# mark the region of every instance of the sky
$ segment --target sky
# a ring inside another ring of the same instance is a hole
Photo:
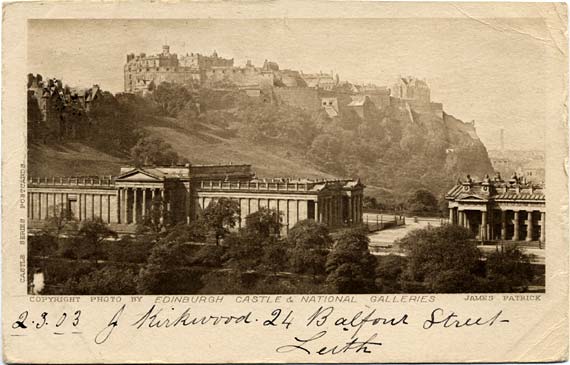
[[[391,86],[399,75],[410,75],[426,80],[431,88],[432,101],[443,103],[446,112],[464,121],[475,120],[478,135],[489,150],[499,148],[499,130],[505,129],[505,149],[544,149],[544,130],[552,120],[552,104],[558,101],[563,90],[560,74],[564,66],[563,56],[551,41],[549,30],[540,18],[482,19],[460,18],[326,19],[282,19],[202,19],[180,20],[31,20],[28,29],[27,71],[49,77],[57,77],[70,86],[87,86],[98,84],[104,89],[113,92],[123,92],[123,67],[128,53],[158,54],[163,44],[168,42],[172,53],[184,54],[192,51],[210,55],[215,49],[221,57],[234,58],[236,65],[243,65],[248,60],[259,66],[267,59],[277,62],[281,68],[301,70],[306,73],[322,71],[338,73],[341,80]]]

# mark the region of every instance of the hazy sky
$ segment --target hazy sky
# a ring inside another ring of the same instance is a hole
[[[275,61],[282,67],[312,72],[333,70],[343,80],[359,83],[370,82],[390,86],[398,75],[412,75],[426,79],[431,88],[432,100],[443,103],[445,111],[464,121],[475,120],[479,136],[489,149],[498,148],[500,127],[505,129],[506,149],[544,149],[544,129],[550,121],[549,109],[554,97],[561,95],[560,74],[563,57],[550,41],[548,30],[540,19],[276,19],[258,20],[36,20],[29,22],[27,71],[49,77],[58,77],[71,86],[89,86],[95,83],[112,92],[123,91],[123,67],[127,53],[160,53],[162,43],[168,42],[173,53],[199,52],[208,55],[215,49],[221,57],[235,58],[235,65],[242,65],[250,58],[255,65],[262,65],[265,58]]]

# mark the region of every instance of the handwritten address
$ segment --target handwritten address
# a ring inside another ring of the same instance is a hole
[[[98,346],[109,342],[119,329],[125,327],[137,330],[148,330],[205,326],[218,327],[231,326],[254,327],[275,327],[291,333],[290,341],[274,348],[277,353],[290,353],[295,352],[311,355],[334,355],[344,353],[356,353],[369,354],[382,346],[381,333],[389,328],[419,325],[424,330],[428,331],[436,328],[453,330],[474,327],[495,327],[508,324],[509,320],[502,310],[482,316],[467,316],[442,308],[434,308],[426,318],[412,319],[409,314],[403,313],[393,316],[385,316],[376,309],[367,307],[363,310],[354,311],[349,315],[340,315],[334,306],[319,306],[308,316],[298,316],[292,309],[276,308],[269,313],[261,314],[251,311],[202,315],[194,312],[190,306],[178,311],[173,307],[154,304],[142,314],[137,314],[134,319],[127,319],[128,304],[122,304],[95,334],[93,340]],[[67,326],[74,330],[70,333],[80,334],[82,311],[78,310],[73,312],[53,313],[43,312],[36,317],[28,311],[24,311],[12,322],[12,329],[22,335],[27,331],[38,330],[48,326],[53,316],[55,329]],[[329,334],[339,331],[346,335],[345,339],[338,343],[338,335],[333,336]],[[299,328],[303,329],[301,334],[295,333]],[[53,334],[63,334],[61,331]]]

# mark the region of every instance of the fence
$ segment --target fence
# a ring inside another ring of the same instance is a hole
[[[378,214],[371,216],[368,214],[364,214],[364,223],[367,225],[369,232],[374,232],[389,228],[398,226],[405,225],[406,217],[397,215],[391,216],[386,216]]]

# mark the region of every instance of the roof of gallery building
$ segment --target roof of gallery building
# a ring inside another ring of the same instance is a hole
[[[505,181],[498,174],[492,179],[487,175],[482,181],[475,181],[468,175],[464,181],[460,180],[446,195],[446,200],[461,200],[471,198],[487,200],[504,201],[545,201],[545,188],[543,184],[538,184],[528,181],[524,178],[520,178],[515,173],[509,180]]]

